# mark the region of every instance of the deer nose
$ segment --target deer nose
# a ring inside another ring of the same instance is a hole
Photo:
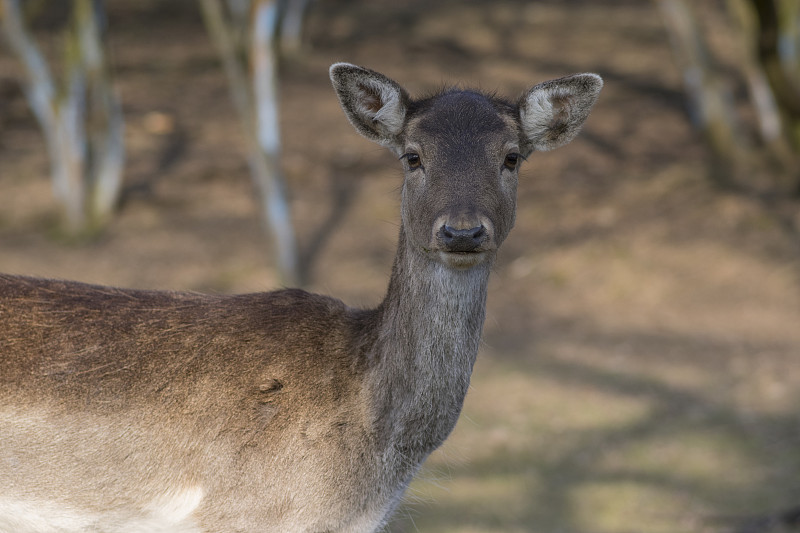
[[[439,237],[446,248],[447,252],[472,252],[483,243],[487,236],[487,230],[483,225],[467,229],[457,229],[445,224],[439,229]]]

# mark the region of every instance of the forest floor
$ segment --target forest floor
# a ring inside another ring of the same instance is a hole
[[[330,63],[343,60],[380,70],[418,95],[448,83],[476,86],[514,97],[535,83],[575,72],[601,73],[607,84],[581,135],[568,147],[535,155],[522,167],[516,227],[502,248],[491,282],[484,342],[461,420],[447,444],[429,460],[390,527],[393,532],[687,533],[739,531],[751,519],[800,507],[800,204],[715,187],[709,180],[709,157],[685,114],[680,79],[654,3],[621,0],[567,1],[404,2],[319,0],[310,10],[304,53],[284,63],[280,83],[283,156],[309,289],[339,297],[351,305],[374,306],[384,295],[396,241],[401,170],[391,154],[356,135],[340,110],[326,73]],[[42,138],[15,83],[19,69],[5,50],[0,53],[0,270],[122,286],[225,292],[268,290],[278,284],[263,233],[240,130],[219,63],[194,2],[109,1],[114,73],[124,106],[128,154],[124,197],[119,214],[99,238],[78,244],[59,237]],[[758,532],[784,531],[764,523]]]

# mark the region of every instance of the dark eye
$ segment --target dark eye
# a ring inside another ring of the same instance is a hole
[[[414,170],[420,168],[422,165],[420,156],[416,153],[410,152],[403,155],[402,158],[406,159],[409,169]]]
[[[520,154],[514,153],[509,153],[505,158],[504,163],[504,167],[510,170],[515,170],[519,163],[520,158]]]

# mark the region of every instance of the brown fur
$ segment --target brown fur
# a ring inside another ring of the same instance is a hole
[[[230,296],[118,289],[71,282],[0,275],[0,532],[28,533],[45,531],[160,532],[371,532],[381,527],[424,459],[445,440],[458,419],[475,360],[484,318],[488,276],[497,251],[514,223],[517,168],[506,163],[509,154],[526,155],[537,146],[552,148],[573,137],[599,92],[600,79],[589,74],[555,81],[531,92],[518,107],[479,92],[453,91],[415,102],[393,81],[368,69],[337,63],[330,73],[346,114],[360,132],[403,156],[406,171],[398,248],[385,301],[375,310],[355,310],[334,299],[297,290]]]

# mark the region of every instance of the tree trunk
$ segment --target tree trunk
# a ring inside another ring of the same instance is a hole
[[[12,50],[22,63],[26,75],[25,92],[28,102],[42,129],[51,165],[51,178],[55,195],[63,209],[67,233],[73,236],[92,231],[104,223],[113,211],[120,189],[124,157],[123,120],[120,105],[112,89],[104,54],[101,0],[74,0],[69,26],[64,35],[65,49],[61,82],[58,87],[44,58],[25,23],[19,0],[0,0],[2,4],[2,26]]]
[[[230,87],[232,98],[243,126],[252,177],[260,196],[264,224],[271,241],[282,283],[289,285],[299,282],[296,244],[284,180],[279,167],[280,139],[278,117],[277,72],[275,57],[274,37],[277,25],[277,4],[273,0],[252,0],[247,32],[248,39],[237,42],[236,36],[243,30],[227,18],[221,0],[202,0],[201,6],[208,29],[220,53]]]
[[[750,0],[757,15],[758,24],[757,47],[758,58],[772,89],[784,119],[789,139],[795,152],[800,154],[800,85],[787,68],[787,63],[781,56],[780,50],[781,46],[780,13],[776,0]],[[794,26],[799,23],[795,19]],[[793,69],[798,69],[796,64]]]
[[[677,62],[683,74],[684,86],[689,102],[689,113],[693,122],[706,138],[717,160],[717,177],[725,180],[737,154],[740,140],[737,133],[737,120],[731,95],[723,80],[718,74],[713,59],[699,27],[694,13],[684,0],[657,0],[673,45]]]

